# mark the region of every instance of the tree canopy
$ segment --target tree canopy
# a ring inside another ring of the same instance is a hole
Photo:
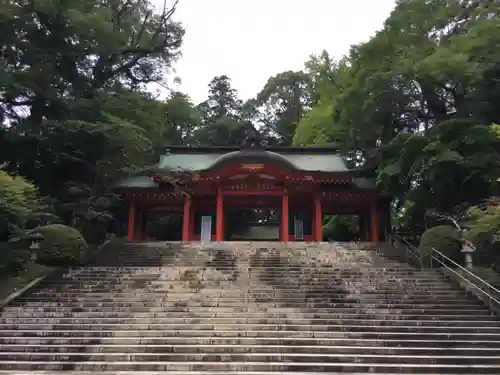
[[[380,31],[368,41],[352,47],[346,56],[331,57],[325,50],[312,55],[301,70],[281,72],[270,78],[256,97],[243,101],[227,75],[216,76],[208,84],[208,97],[201,103],[193,103],[186,93],[171,91],[165,100],[156,99],[147,88],[151,82],[166,86],[165,79],[181,55],[184,27],[175,17],[175,6],[157,11],[149,0],[122,0],[40,1],[6,0],[0,4],[0,31],[2,69],[0,75],[0,163],[6,163],[2,177],[12,184],[5,194],[29,181],[60,222],[90,233],[113,222],[119,209],[112,187],[118,179],[156,162],[167,145],[237,145],[256,132],[270,145],[335,145],[353,162],[372,171],[381,190],[395,198],[393,211],[399,225],[408,230],[424,232],[427,212],[436,211],[457,215],[470,212],[468,223],[481,238],[494,238],[500,218],[495,199],[500,171],[500,44],[500,4],[494,0],[399,0]],[[25,207],[21,201],[14,223],[25,225]],[[488,219],[475,220],[480,209],[488,214]]]

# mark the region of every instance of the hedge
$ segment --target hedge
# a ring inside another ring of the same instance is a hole
[[[418,248],[422,258],[423,265],[427,267],[430,263],[430,253],[433,248],[439,251],[456,262],[460,264],[462,263],[463,254],[461,254],[462,244],[460,234],[454,227],[447,225],[441,225],[428,229],[422,234]]]
[[[37,262],[45,265],[54,266],[65,266],[74,264],[80,262],[84,257],[88,249],[88,245],[80,232],[74,228],[60,224],[51,224],[36,228],[28,233],[28,235],[39,234],[43,235],[43,240],[40,241],[40,246],[37,252]]]

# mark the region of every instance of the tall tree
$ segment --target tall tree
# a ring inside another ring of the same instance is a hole
[[[400,1],[386,22],[383,29],[367,42],[352,48],[347,59],[339,64],[342,78],[339,85],[338,75],[320,90],[324,99],[319,96],[312,108],[300,121],[295,136],[295,143],[336,143],[352,151],[351,156],[367,169],[375,171],[380,185],[388,193],[396,197],[401,206],[414,208],[405,211],[416,217],[423,217],[426,210],[438,210],[450,212],[481,202],[491,194],[499,172],[500,150],[494,123],[498,123],[498,89],[500,56],[496,47],[499,43],[500,5],[497,1],[423,0]],[[324,64],[317,64],[310,72],[321,72]],[[329,75],[313,73],[314,78]],[[320,81],[328,83],[328,78]]]
[[[346,61],[335,62],[325,50],[320,55],[312,55],[309,60],[305,63],[305,72],[310,78],[310,82],[311,86],[310,90],[313,101],[311,109],[304,114],[297,125],[293,140],[296,145],[314,144],[318,145],[323,144],[334,144],[340,148],[350,149],[346,144],[349,134],[349,127],[341,125],[336,118],[339,112],[337,102],[344,89],[350,84],[349,78],[349,68]]]
[[[196,143],[193,132],[200,126],[201,120],[201,115],[195,107],[188,96],[180,92],[173,92],[164,104],[165,118],[165,122],[161,128],[160,136],[155,143],[155,149],[161,148],[168,145],[181,144],[187,145]]]
[[[279,143],[284,145],[288,145],[292,144],[295,130],[300,119],[312,103],[311,86],[310,76],[301,71],[297,72],[287,71],[270,78],[264,87],[258,95],[256,99],[262,114],[260,126],[262,132],[269,137],[276,138]]]
[[[156,139],[164,122],[164,110],[161,103],[155,102],[151,96],[142,92],[145,84],[162,81],[162,77],[179,55],[183,32],[181,25],[171,19],[176,6],[158,13],[148,0],[83,0],[79,2],[42,0],[38,1],[8,0],[2,3],[0,15],[0,38],[4,68],[0,83],[0,109],[4,123],[0,133],[0,160],[9,161],[7,168],[27,177],[37,185],[43,195],[50,195],[54,206],[65,222],[72,223],[110,218],[106,213],[112,204],[112,196],[107,196],[116,180],[140,165],[151,161],[153,156],[151,139]]]
[[[254,130],[253,126],[248,118],[250,107],[246,106],[244,113],[243,103],[238,97],[237,91],[232,87],[230,79],[226,76],[219,76],[213,78],[209,85],[209,95],[206,101],[199,105],[198,109],[202,117],[201,123],[195,134],[195,138],[198,143],[204,145],[224,146],[225,145],[241,145],[250,132]]]
[[[58,119],[70,116],[74,111],[74,101],[79,98],[90,99],[99,91],[112,89],[117,86],[135,88],[147,83],[160,81],[165,71],[178,56],[183,34],[182,27],[171,19],[175,6],[157,14],[149,0],[108,0],[104,1],[86,0],[76,2],[41,0],[36,2],[20,0],[6,0],[0,23],[0,38],[7,77],[0,91],[2,95],[0,101],[2,111],[13,118],[20,118],[16,108],[27,109],[28,116],[23,120],[37,125],[44,119]]]

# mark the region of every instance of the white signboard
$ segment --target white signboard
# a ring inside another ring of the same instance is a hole
[[[210,216],[202,216],[201,219],[201,242],[203,243],[207,242],[211,242],[211,235],[212,217]]]

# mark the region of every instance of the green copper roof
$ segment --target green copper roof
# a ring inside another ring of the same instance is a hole
[[[118,182],[116,186],[118,188],[157,188],[157,184],[152,181],[151,177],[145,176],[132,176],[124,179]]]
[[[351,171],[343,158],[332,148],[302,148],[290,147],[241,150],[237,148],[229,147],[172,147],[165,155],[161,156],[158,166],[159,169],[178,171],[201,172],[215,170],[230,164],[239,163],[243,164],[250,163],[275,163],[288,170],[311,172],[342,173]],[[157,187],[150,177],[142,176],[125,178],[117,184],[117,188],[153,188]],[[355,176],[354,185],[361,189],[376,189],[374,180],[361,177],[356,173]],[[351,172],[361,172],[353,169]]]
[[[216,155],[202,154],[193,154],[189,155],[181,154],[167,154],[161,156],[158,167],[161,169],[186,170],[191,171],[197,171],[207,169],[207,167],[213,164],[221,154]]]
[[[282,164],[296,170],[314,172],[346,172],[350,170],[341,156],[335,154],[329,153],[300,154],[296,153],[276,152],[264,150],[260,151],[234,151],[227,153],[172,153],[163,155],[160,160],[159,165],[159,169],[195,171],[202,171],[214,169],[222,164],[231,162],[238,163],[274,162]]]

